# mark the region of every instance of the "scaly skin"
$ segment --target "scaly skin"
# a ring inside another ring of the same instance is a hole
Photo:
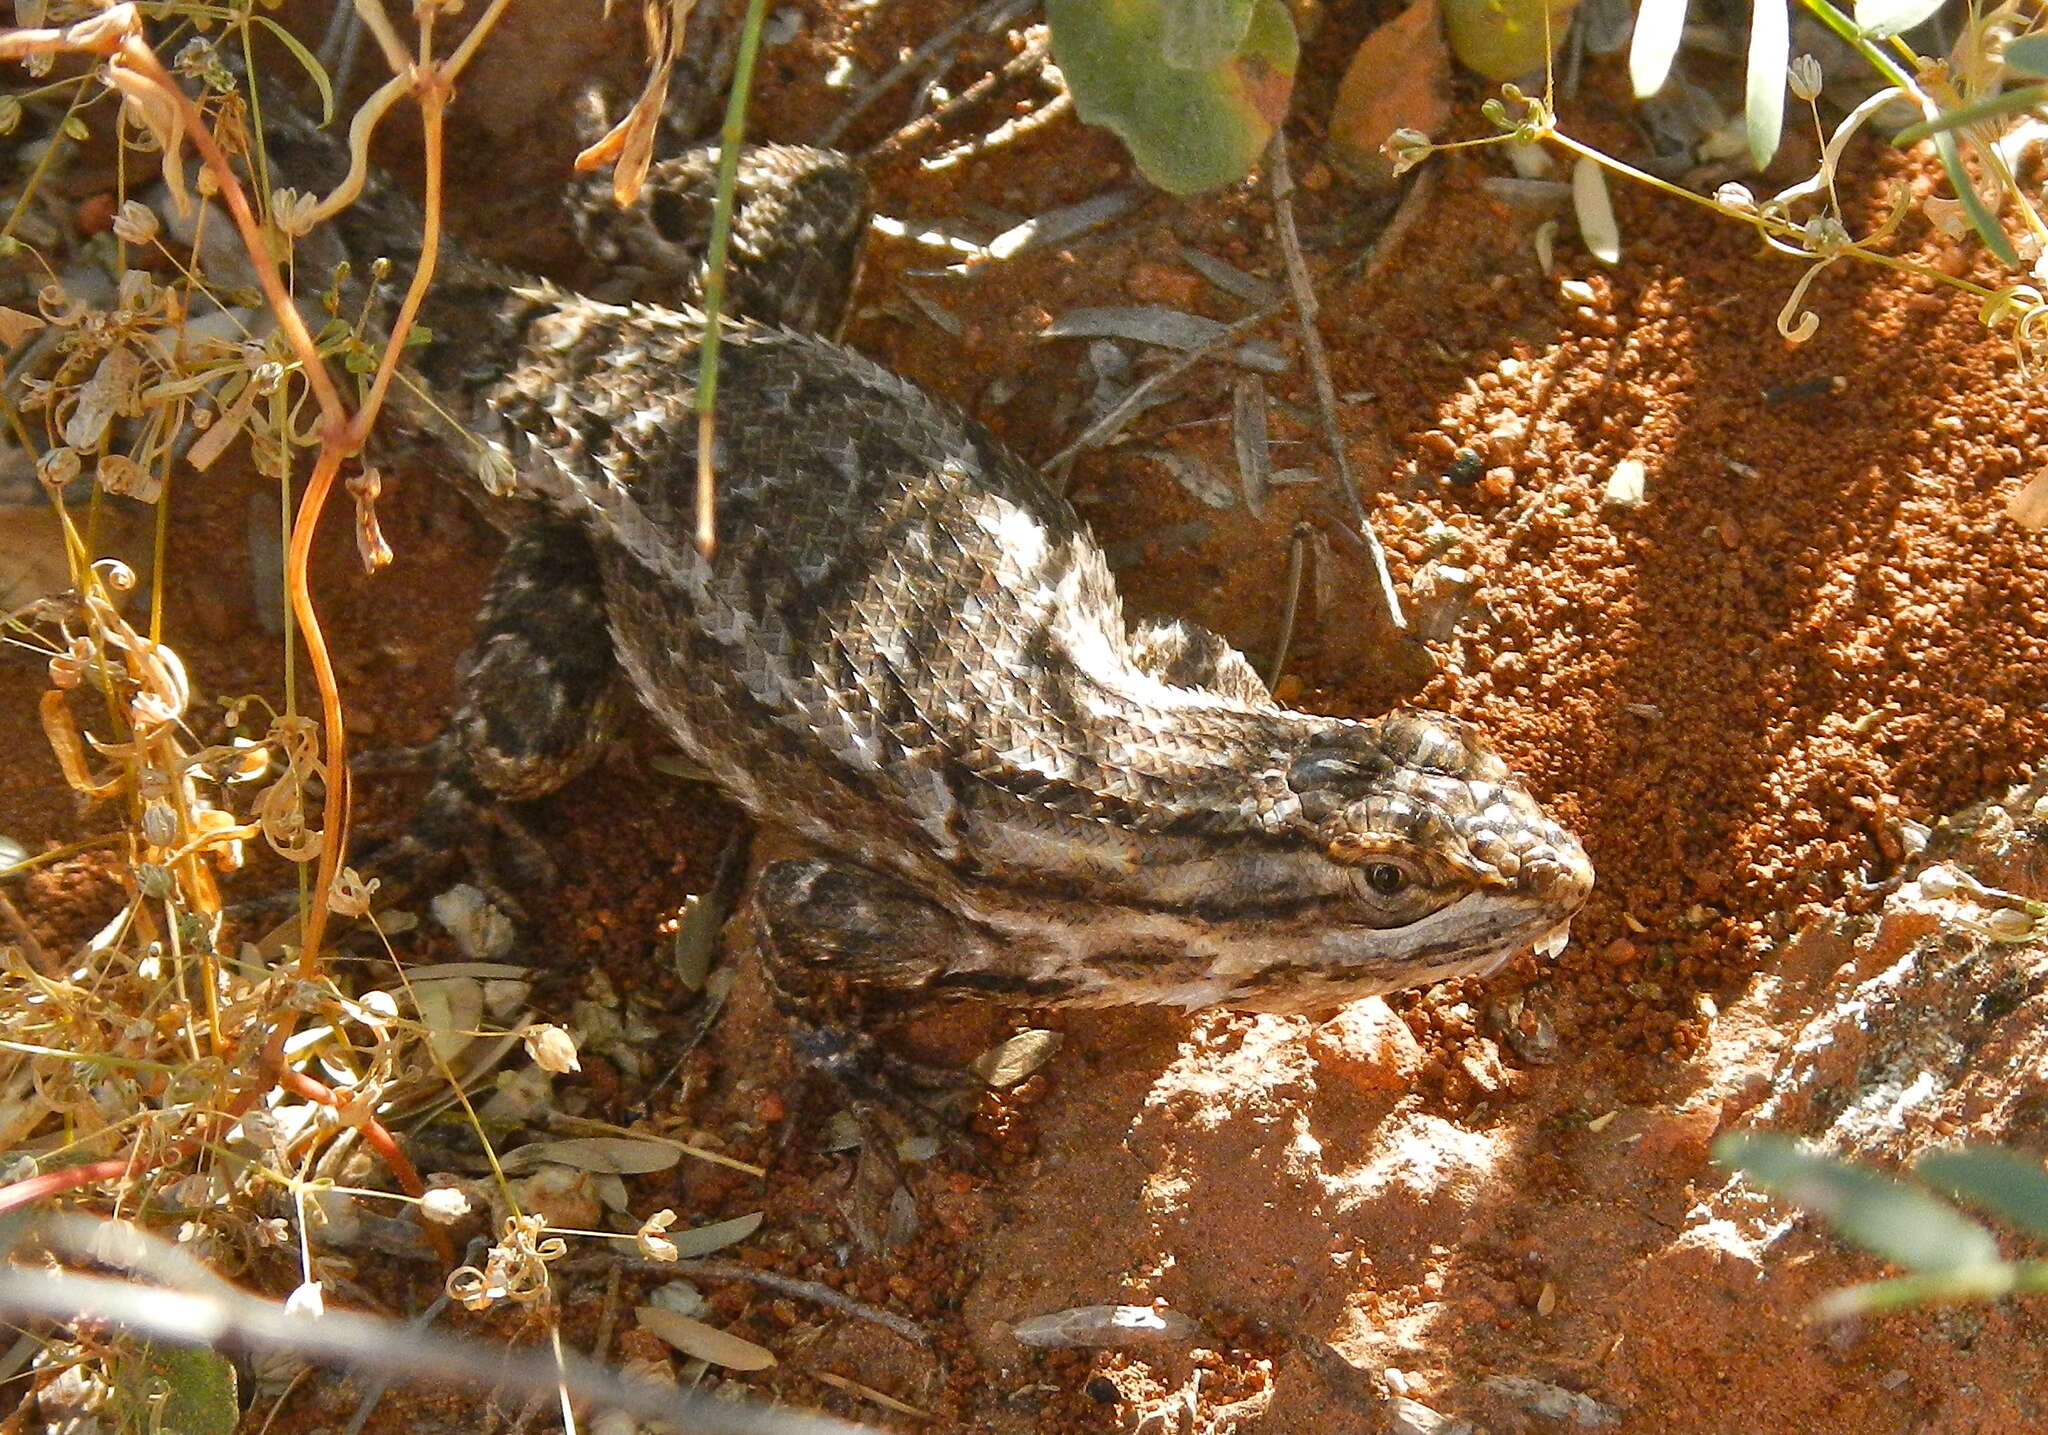
[[[695,252],[685,230],[707,166],[680,160],[636,213],[591,219],[584,232],[616,257],[637,303],[604,303],[444,255],[445,283],[423,317],[435,336],[415,361],[430,398],[403,405],[412,440],[456,456],[528,534],[537,519],[556,537],[519,544],[557,586],[581,564],[600,575],[589,605],[539,604],[517,566],[497,586],[491,642],[522,653],[514,611],[598,612],[629,689],[735,800],[802,850],[758,874],[751,923],[784,994],[804,1004],[828,990],[1090,1005],[1145,1003],[1300,1011],[1493,967],[1531,944],[1554,951],[1593,878],[1583,851],[1461,721],[1411,709],[1360,722],[1286,710],[1221,638],[1180,624],[1129,625],[1102,553],[1073,509],[977,423],[817,331],[837,328],[862,221],[858,185],[837,157],[813,151],[759,151],[748,160],[762,199],[740,244],[748,318],[727,328],[719,384],[717,550],[707,561],[691,543],[697,428],[692,404],[702,317],[690,304]],[[485,661],[479,649],[458,734],[469,779],[524,797],[562,780],[582,762],[576,735],[601,731],[589,662],[567,697],[544,679],[562,664]]]

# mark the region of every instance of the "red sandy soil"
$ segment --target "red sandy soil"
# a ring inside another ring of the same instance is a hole
[[[920,1169],[918,1233],[880,1256],[843,1256],[854,1161],[782,1149],[802,1109],[776,1022],[749,976],[655,1119],[776,1165],[766,1182],[694,1165],[632,1183],[636,1213],[672,1205],[688,1224],[764,1208],[763,1231],[736,1254],[906,1314],[934,1333],[934,1348],[741,1285],[709,1286],[715,1319],[782,1354],[752,1389],[902,1430],[1334,1432],[1446,1428],[1671,1432],[2010,1432],[2048,1428],[2048,1313],[2038,1300],[1817,1327],[1801,1320],[1814,1296],[1880,1270],[1713,1166],[1707,1143],[1728,1128],[1769,1124],[1887,1160],[1966,1138],[2048,1147],[2048,975],[2040,947],[1985,944],[1915,885],[1879,892],[1920,825],[2025,780],[2048,735],[2048,547],[2005,517],[2005,502],[2042,463],[2043,390],[1961,298],[1869,265],[1836,264],[1808,292],[1820,332],[1794,347],[1773,326],[1798,271],[1738,227],[1620,187],[1621,263],[1602,268],[1563,229],[1551,275],[1532,256],[1540,212],[1504,206],[1480,182],[1504,169],[1486,152],[1437,160],[1436,190],[1397,251],[1324,292],[1322,321],[1346,445],[1402,585],[1432,556],[1476,575],[1476,598],[1419,692],[1373,644],[1370,590],[1342,564],[1327,603],[1310,596],[1284,684],[1300,705],[1347,713],[1414,699],[1473,718],[1585,838],[1602,882],[1560,959],[1349,1009],[1328,1020],[1116,1012],[1044,1016],[1067,1040],[1050,1065],[982,1126],[993,1170]],[[1072,436],[1085,344],[1034,337],[1049,316],[1086,305],[1161,302],[1231,321],[1245,311],[1179,261],[1181,242],[1280,277],[1263,188],[1189,201],[1151,200],[1101,233],[956,278],[913,275],[945,260],[900,240],[875,242],[850,342],[962,404],[1035,458]],[[540,809],[567,880],[541,915],[562,967],[539,1004],[561,1020],[592,968],[679,1027],[661,923],[709,874],[736,816],[708,791],[650,769],[659,738],[641,730],[594,777]],[[397,564],[365,580],[339,520],[318,587],[362,746],[416,743],[434,732],[494,540],[450,492],[414,477],[382,504]],[[1200,506],[1155,462],[1113,450],[1080,461],[1073,491],[1118,557],[1132,608],[1203,621],[1261,658],[1272,649],[1293,525],[1339,512],[1329,486],[1276,489],[1263,515]],[[502,218],[566,167],[566,107],[513,103],[575,71],[519,5],[461,99],[458,224],[501,259],[523,254]],[[253,489],[191,479],[174,491],[167,632],[209,695],[278,690],[279,644],[256,627],[244,557]],[[984,204],[1025,216],[1088,197],[1127,174],[1115,141],[1067,122],[937,174],[898,159],[876,173],[883,213],[988,233]],[[843,53],[875,75],[960,6],[806,8],[803,33],[767,56],[758,132],[806,139],[846,101],[817,78]],[[1311,271],[1329,276],[1373,239],[1383,209],[1316,162],[1318,108],[1371,16],[1342,16],[1310,47],[1294,144]],[[0,830],[34,848],[77,831],[33,722],[43,674],[25,662],[0,671]],[[1009,1335],[1017,1320],[1074,1305],[1158,1300],[1201,1324],[1199,1343],[1120,1353],[1031,1352]],[[1209,364],[1131,432],[1233,474],[1230,367]],[[1969,823],[1963,853],[1985,879],[2042,894],[2038,788]],[[1295,361],[1269,381],[1281,464],[1330,469],[1292,322],[1262,331]],[[1929,162],[1868,150],[1844,182],[1853,227],[1883,212],[1888,186],[1929,187]],[[564,1107],[619,1119],[643,1081],[599,1056],[556,1088]],[[107,897],[104,875],[72,862],[25,892],[47,932]],[[967,1012],[925,1022],[915,1040],[963,1056],[1022,1020]],[[347,1418],[359,1392],[315,1381],[272,1428],[311,1431]],[[618,72],[637,64],[634,16],[563,28]],[[473,1423],[474,1408],[390,1396],[371,1431]],[[935,1414],[919,1425],[808,1378],[841,1373]],[[364,1298],[399,1312],[437,1277],[364,1276]],[[1604,88],[1578,102],[1626,155],[1625,105]],[[999,37],[965,41],[956,88],[1012,53]],[[571,1281],[569,1334],[590,1337],[601,1277]],[[1640,508],[1601,501],[1623,459],[1647,470]],[[866,115],[848,142],[873,143],[903,116],[907,90]],[[1912,220],[1906,250],[1939,265],[1958,251]],[[366,792],[367,819],[402,815],[416,787]],[[948,335],[902,298],[913,286],[959,321]],[[612,1353],[664,1360],[637,1332]]]

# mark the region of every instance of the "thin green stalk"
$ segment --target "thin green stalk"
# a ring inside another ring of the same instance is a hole
[[[1940,130],[1931,136],[1946,176],[1974,230],[1993,253],[2007,268],[2019,268],[2018,256],[1995,216],[1983,204],[1963,165],[1953,134]],[[1843,40],[1852,46],[1865,61],[1893,84],[1905,91],[1932,121],[1939,116],[1939,108],[1919,87],[1914,76],[1859,31],[1852,20],[1827,0],[1801,0],[1807,10]]]
[[[1797,244],[1803,237],[1803,231],[1779,219],[1729,210],[1712,197],[1695,193],[1638,169],[1574,139],[1561,131],[1551,130],[1544,137],[1575,155],[1583,156],[1626,177],[1713,212],[1753,224],[1778,237]],[[1851,246],[1858,257],[1899,272],[1935,280],[1968,293],[1979,300],[1991,298],[1998,291],[1925,265],[1872,250]]]
[[[707,559],[715,546],[713,449],[715,428],[714,410],[724,284],[738,161],[748,99],[765,15],[766,0],[750,0],[743,19],[732,87],[722,129],[717,199],[705,265],[703,304],[705,318],[696,401],[698,416],[697,548]]]

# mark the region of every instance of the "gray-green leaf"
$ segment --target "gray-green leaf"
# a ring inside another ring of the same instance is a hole
[[[2048,77],[2048,34],[2029,34],[2014,39],[2005,47],[2004,60],[2009,67],[2027,74]]]
[[[1254,10],[1253,0],[1163,0],[1162,57],[1170,67],[1183,70],[1206,69],[1219,65],[1235,54],[1245,38]]]
[[[1760,171],[1767,167],[1776,153],[1782,130],[1789,48],[1788,19],[1785,0],[1756,0],[1747,57],[1745,124],[1747,144],[1753,164]]]
[[[2048,1236],[2048,1175],[2039,1158],[2022,1152],[1988,1147],[1970,1147],[1927,1154],[1916,1165],[1916,1174],[1929,1183],[2032,1233]]]
[[[1731,1133],[1715,1143],[1715,1157],[1768,1191],[1823,1218],[1846,1238],[1898,1265],[1918,1273],[1945,1273],[1998,1264],[2000,1254],[1989,1230],[1929,1192],[1801,1146],[1795,1139],[1774,1132]]]
[[[1911,29],[1928,19],[1940,8],[1944,0],[1856,0],[1853,9],[1854,23],[1866,36],[1876,39],[1887,38]]]
[[[1645,98],[1661,89],[1668,75],[1682,36],[1687,9],[1687,0],[1644,0],[1638,12],[1630,53],[1629,69],[1635,96]]]

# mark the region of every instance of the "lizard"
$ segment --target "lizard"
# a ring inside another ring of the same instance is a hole
[[[698,288],[715,150],[657,163],[639,203],[623,210],[581,191],[570,212],[608,280],[587,294],[470,258],[447,239],[385,439],[460,472],[511,536],[482,610],[421,826],[445,834],[501,803],[541,797],[583,771],[631,699],[780,845],[753,872],[740,918],[780,1002],[813,1034],[828,1030],[832,1002],[918,1003],[960,997],[1031,1006],[1144,1004],[1297,1013],[1496,968],[1523,949],[1555,956],[1594,878],[1583,848],[1464,720],[1415,708],[1350,719],[1288,709],[1226,640],[1186,622],[1127,620],[1105,555],[1070,503],[977,421],[839,342],[868,218],[863,176],[836,151],[766,146],[743,151],[730,318],[723,320],[715,445],[716,545],[707,556],[692,541],[698,427],[692,405],[704,319]],[[374,189],[335,221],[351,256],[417,263],[419,227],[403,201]]]

